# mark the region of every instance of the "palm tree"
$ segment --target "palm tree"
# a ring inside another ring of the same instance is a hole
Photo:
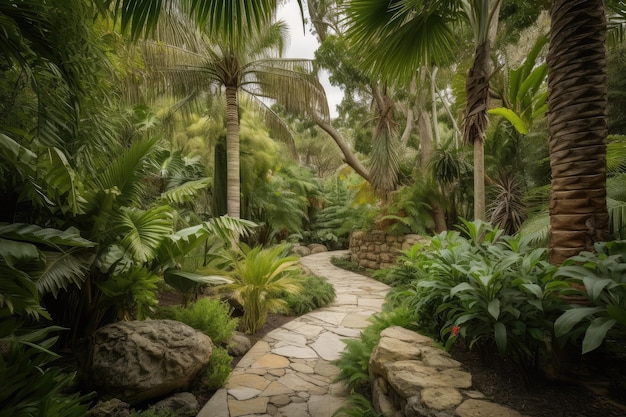
[[[282,104],[287,111],[297,113],[314,112],[327,119],[328,111],[325,93],[314,73],[311,60],[301,59],[282,59],[279,53],[283,46],[287,28],[282,21],[261,27],[244,40],[237,40],[218,34],[203,34],[195,48],[146,43],[146,59],[150,66],[159,70],[164,74],[163,83],[177,87],[175,93],[182,93],[187,97],[209,93],[218,88],[223,89],[226,100],[227,203],[227,214],[231,217],[240,218],[239,120],[239,96],[242,92],[265,118],[276,135],[293,143],[289,131],[278,115],[267,105],[265,99],[270,99]]]
[[[268,312],[288,312],[287,303],[284,298],[284,294],[297,294],[303,290],[301,284],[303,276],[296,257],[284,257],[285,247],[277,246],[265,249],[259,246],[250,248],[242,244],[240,248],[240,253],[236,254],[232,262],[233,269],[226,274],[235,282],[227,286],[233,290],[233,297],[243,305],[244,313],[241,321],[244,331],[253,334],[265,325]]]
[[[487,111],[489,87],[489,71],[490,39],[494,33],[492,29],[496,26],[501,0],[473,0],[417,2],[413,0],[393,0],[386,2],[371,0],[353,0],[348,4],[347,13],[351,26],[348,33],[355,44],[364,45],[378,44],[382,46],[367,48],[364,52],[364,64],[372,74],[381,75],[384,79],[407,83],[412,80],[417,69],[426,64],[446,62],[454,49],[456,35],[452,29],[452,24],[465,17],[474,31],[475,56],[473,65],[466,82],[467,100],[464,128],[464,141],[474,144],[474,154],[475,218],[483,220],[485,216],[483,140],[487,123]]]
[[[608,215],[606,199],[606,147],[607,125],[606,118],[607,96],[606,54],[605,50],[606,24],[604,4],[602,0],[573,1],[569,0],[554,0],[551,11],[550,47],[547,61],[549,69],[548,78],[549,94],[548,98],[549,110],[548,116],[550,135],[549,145],[552,174],[552,187],[550,199],[550,261],[557,264],[584,250],[593,250],[593,243],[608,240]]]

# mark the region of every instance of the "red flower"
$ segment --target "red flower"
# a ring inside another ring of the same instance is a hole
[[[451,329],[451,335],[453,336],[457,336],[460,330],[460,327],[458,326],[453,326]]]

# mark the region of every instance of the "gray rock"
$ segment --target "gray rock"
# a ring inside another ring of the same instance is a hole
[[[149,408],[157,414],[168,412],[179,417],[196,417],[200,410],[199,403],[193,394],[186,392],[177,393],[158,402]]]
[[[251,342],[249,338],[243,333],[235,331],[231,337],[228,341],[227,345],[228,351],[231,356],[238,357],[245,355],[249,351],[251,347]]]
[[[91,381],[101,396],[118,398],[131,404],[137,403],[187,389],[195,377],[209,362],[212,351],[212,343],[209,337],[182,323],[170,320],[147,320],[145,321],[119,322],[102,327],[94,335],[89,361],[87,365]]]
[[[456,408],[456,414],[460,417],[523,417],[523,415],[518,412],[507,407],[496,404],[488,401],[472,399],[468,399]]]
[[[100,401],[92,408],[87,412],[87,417],[130,417],[130,405],[118,399],[114,398],[107,401]]]
[[[328,250],[324,245],[320,244],[310,244],[309,246],[308,244],[308,249],[310,249],[311,254],[321,253],[323,252],[327,252]]]
[[[444,411],[439,411],[430,409],[422,405],[419,394],[407,399],[407,403],[403,410],[406,417],[453,417],[455,414],[451,411],[448,410]]]
[[[297,244],[293,246],[292,251],[294,254],[301,257],[310,255],[311,251],[308,247],[300,245],[301,244]]]
[[[381,337],[380,341],[373,351],[369,363],[369,369],[377,375],[382,375],[384,372],[383,368],[386,363],[399,361],[412,360],[417,360],[421,359],[422,351],[418,346],[394,338],[386,337]]]

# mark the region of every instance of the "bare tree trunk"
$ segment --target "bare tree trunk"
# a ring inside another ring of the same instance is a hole
[[[420,159],[420,168],[425,170],[431,157],[433,156],[433,128],[430,117],[426,108],[426,68],[422,67],[420,74],[420,82],[417,91],[417,96],[415,99],[415,107],[417,114],[417,129],[420,139],[420,148],[421,152]]]
[[[432,116],[432,120],[434,132],[434,137],[436,145],[439,146],[441,145],[441,141],[439,129],[438,125],[437,106],[436,100],[437,98],[437,93],[436,78],[438,71],[438,67],[434,65],[431,74],[431,99],[432,111],[431,109]]]
[[[343,139],[340,133],[328,122],[318,117],[313,116],[315,124],[330,135],[340,149],[344,157],[343,160],[349,166],[359,175],[368,182],[370,182],[370,175],[368,171],[355,156],[348,145]]]
[[[413,103],[409,100],[407,107],[407,111],[406,120],[407,120],[405,128],[401,137],[400,142],[402,146],[406,146],[412,132],[415,127],[415,115],[413,109]],[[415,80],[413,79],[410,84],[410,94],[412,95],[416,94],[417,88]]]

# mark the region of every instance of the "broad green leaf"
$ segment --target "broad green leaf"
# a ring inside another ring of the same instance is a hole
[[[609,317],[613,319],[620,324],[624,326],[626,326],[626,309],[625,309],[621,306],[611,304],[606,306]]]
[[[42,265],[44,261],[42,255],[35,245],[29,243],[19,242],[4,239],[0,239],[0,260],[10,266],[18,266],[22,264],[32,263]]]
[[[458,292],[467,291],[473,291],[474,289],[475,288],[468,283],[463,282],[457,285],[453,288],[450,291],[450,295],[453,296],[457,294]]]
[[[598,312],[603,311],[603,307],[575,307],[566,311],[555,321],[554,325],[555,335],[558,337],[565,335],[567,333],[582,320]]]
[[[488,311],[491,316],[497,321],[500,315],[500,300],[498,299],[494,299],[489,302],[488,307]]]
[[[487,113],[497,115],[503,117],[512,124],[515,129],[521,134],[525,135],[528,134],[528,127],[526,123],[512,110],[504,107],[489,109]]]
[[[587,291],[589,297],[592,301],[596,301],[606,286],[615,283],[615,281],[608,279],[603,279],[592,276],[588,276],[583,278],[583,282]]]
[[[61,246],[80,247],[93,247],[97,244],[81,237],[79,230],[73,227],[63,230],[48,228],[42,228],[36,225],[17,223],[5,224],[0,223],[0,237],[12,240],[46,245],[59,250]]]
[[[585,354],[595,349],[601,345],[608,331],[616,322],[615,320],[605,317],[598,317],[591,322],[585,334],[582,345],[582,353]]]
[[[494,332],[496,344],[499,352],[503,355],[506,351],[507,345],[507,330],[504,324],[500,322],[496,322],[494,325]]]
[[[536,284],[522,284],[521,286],[539,299],[543,299],[543,292],[540,286]]]

